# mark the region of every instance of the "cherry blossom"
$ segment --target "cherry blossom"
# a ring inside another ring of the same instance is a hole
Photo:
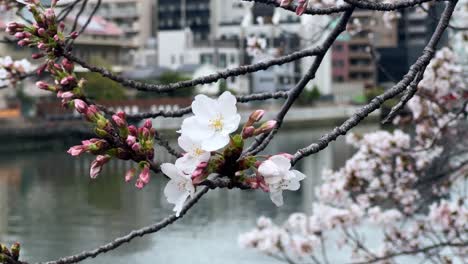
[[[191,174],[201,162],[206,162],[210,159],[211,153],[207,151],[203,150],[200,143],[193,140],[189,137],[185,135],[181,135],[178,139],[179,146],[186,152],[183,157],[177,159],[175,165],[186,174]]]
[[[165,163],[161,165],[161,169],[164,174],[170,178],[170,180],[167,184],[164,190],[164,193],[169,203],[175,204],[174,210],[176,213],[176,217],[180,216],[181,211],[185,202],[189,196],[193,196],[195,192],[195,188],[189,175],[186,175],[173,164],[169,163]]]
[[[229,143],[230,135],[238,129],[241,117],[237,112],[236,99],[230,92],[225,92],[217,99],[212,99],[204,95],[197,95],[192,105],[192,110],[195,115],[184,120],[181,129],[182,135],[191,138],[192,140],[201,142],[201,148],[206,151],[215,151],[224,147]]]
[[[297,191],[300,187],[300,181],[304,179],[306,176],[300,172],[296,170],[291,170],[291,165],[290,160],[282,155],[276,155],[271,157],[267,160],[261,163],[258,169],[259,174],[264,177],[265,181],[269,188],[270,196],[271,199],[275,205],[279,206],[283,205],[283,200],[282,191],[285,190]]]

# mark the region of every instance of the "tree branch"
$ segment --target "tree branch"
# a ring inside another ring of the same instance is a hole
[[[427,66],[434,55],[436,47],[447,27],[456,5],[457,0],[448,2],[437,27],[432,36],[430,41],[426,46],[421,57],[412,65],[409,71],[399,83],[384,93],[374,98],[370,103],[363,107],[354,114],[340,126],[335,128],[332,132],[321,137],[316,144],[314,143],[307,147],[299,150],[295,153],[292,162],[294,164],[301,159],[305,157],[318,152],[327,147],[330,142],[335,140],[341,135],[345,135],[350,130],[357,125],[366,117],[371,113],[379,108],[387,100],[394,97],[404,91],[417,74]]]

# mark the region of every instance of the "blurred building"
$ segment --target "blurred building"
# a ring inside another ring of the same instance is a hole
[[[103,0],[96,14],[113,23],[118,26],[123,33],[123,37],[126,41],[125,45],[131,49],[122,60],[125,60],[127,66],[131,66],[148,60],[148,64],[155,64],[155,57],[154,53],[155,49],[154,45],[153,26],[154,19],[153,17],[154,7],[156,3],[154,0]],[[96,5],[98,0],[90,0],[87,5],[87,13],[90,14]]]
[[[210,40],[210,35],[212,27],[212,14],[213,6],[217,0],[157,0],[157,4],[156,8],[158,17],[157,22],[157,27],[159,31],[172,30],[181,30],[189,27],[193,33],[194,41],[206,41]]]
[[[183,74],[188,77],[195,78],[214,73],[222,69],[238,67],[240,63],[241,52],[235,42],[217,40],[210,44],[195,41],[194,34],[189,28],[183,30],[168,30],[159,32],[158,55],[158,65],[161,67],[166,67],[172,70]],[[245,79],[241,77],[232,77],[224,81],[228,88],[240,93],[244,93],[248,92],[248,87]],[[201,86],[197,89],[212,93],[216,93],[220,83],[214,83],[212,88],[207,85]]]
[[[338,83],[343,82],[358,82],[372,86],[377,83],[377,67],[369,49],[371,45],[376,49],[392,47],[396,47],[398,43],[398,31],[394,25],[390,26],[386,26],[380,17],[380,13],[363,10],[357,10],[354,14],[352,20],[359,21],[360,26],[356,30],[354,34],[348,32],[348,37],[339,39],[334,43],[332,48],[333,58],[333,80]]]

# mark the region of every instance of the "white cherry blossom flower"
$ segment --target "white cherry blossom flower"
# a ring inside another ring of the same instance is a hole
[[[230,92],[225,92],[217,99],[212,99],[204,95],[197,95],[192,105],[192,109],[194,116],[188,118],[183,121],[181,131],[182,135],[189,137],[194,141],[201,141],[201,148],[206,151],[215,151],[224,147],[229,143],[230,138],[230,134],[237,130],[240,122],[240,116],[237,112],[236,99]]]
[[[185,135],[181,135],[178,139],[178,143],[181,148],[186,152],[183,157],[179,158],[175,163],[176,167],[184,173],[189,175],[193,174],[192,173],[201,162],[208,162],[211,156],[211,153],[202,149],[200,141],[194,141],[189,137]]]
[[[190,176],[185,174],[180,170],[173,164],[169,163],[165,163],[161,165],[161,171],[171,179],[166,186],[164,190],[164,193],[169,203],[175,204],[173,211],[175,211],[178,218],[185,202],[189,196],[193,196],[195,192],[195,188],[192,183]]]
[[[265,181],[269,188],[270,192],[270,197],[274,204],[280,207],[283,203],[282,191],[285,190],[297,191],[300,187],[300,181],[304,179],[306,176],[300,172],[296,170],[291,170],[291,165],[290,160],[282,155],[276,155],[271,157],[260,165],[258,170],[260,174],[264,177]]]

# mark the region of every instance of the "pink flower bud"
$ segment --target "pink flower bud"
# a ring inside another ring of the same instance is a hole
[[[144,127],[142,131],[142,134],[144,138],[149,138],[150,134],[150,132],[148,128]]]
[[[50,85],[47,83],[43,81],[38,81],[37,83],[36,81],[36,86],[40,89],[44,90],[48,90],[50,89]]]
[[[95,105],[90,105],[87,109],[85,115],[87,119],[87,120],[92,122],[96,121],[97,115],[99,111]]]
[[[41,36],[45,36],[46,30],[43,28],[39,28],[37,31],[38,35]]]
[[[149,166],[145,166],[141,172],[139,176],[139,178],[145,185],[149,183],[150,179],[150,173]]]
[[[92,179],[95,179],[100,173],[101,172],[103,167],[111,158],[109,155],[98,155],[95,160],[92,162],[90,170],[90,175]]]
[[[253,121],[253,122],[257,122],[261,120],[265,113],[265,111],[263,110],[258,110],[254,111],[250,116],[249,119]]]
[[[73,92],[67,91],[69,92],[59,92],[58,95],[60,98],[67,100],[70,100],[71,99],[75,96]]]
[[[79,99],[75,99],[74,102],[75,108],[78,113],[82,114],[86,112],[88,108],[88,106],[83,100]]]
[[[254,134],[255,128],[252,126],[247,126],[249,127],[245,127],[242,132],[242,137],[245,139],[252,137]]]
[[[37,47],[39,48],[37,49],[43,50],[47,50],[48,46],[45,44],[41,42],[40,42]]]
[[[132,146],[136,143],[136,137],[135,137],[131,135],[129,135],[126,140],[127,145]]]
[[[128,170],[125,175],[125,182],[127,182],[131,181],[131,180],[134,176],[136,172],[135,168],[132,168]]]
[[[143,181],[141,179],[137,179],[136,184],[135,182],[135,187],[141,190],[142,189],[143,189],[145,185]]]
[[[135,126],[131,125],[128,127],[129,131],[129,132],[131,135],[136,137],[138,134],[137,128]]]
[[[73,72],[74,67],[73,63],[68,60],[69,59],[64,58],[61,63],[63,67],[66,71],[71,72],[69,73]]]
[[[151,119],[146,119],[144,123],[144,127],[148,129],[151,129],[152,127],[152,123]]]
[[[85,146],[81,145],[76,145],[78,146],[74,146],[70,148],[67,152],[68,153],[72,156],[78,156],[87,151],[89,149]]]
[[[79,33],[75,31],[76,32],[72,32],[70,35],[70,38],[75,39],[79,36]]]
[[[307,10],[308,2],[310,1],[306,0],[299,0],[298,2],[298,6],[296,10],[296,14],[300,16],[301,15]]]
[[[55,18],[55,14],[53,9],[52,8],[48,8],[44,13],[46,19],[52,22],[54,22]]]
[[[196,168],[199,169],[205,169],[208,165],[208,163],[206,162],[200,162],[197,166]]]
[[[14,35],[16,37],[14,38],[21,39],[25,38],[25,36],[24,32],[19,32]]]
[[[192,174],[191,176],[192,182],[195,185],[197,185],[204,181],[205,176],[204,171],[203,169],[196,169]]]
[[[35,53],[31,55],[32,59],[37,59],[41,58],[45,56],[45,54],[41,53]]]
[[[257,135],[271,132],[276,126],[277,125],[277,121],[273,120],[269,120],[261,125],[258,129],[255,129],[254,134]]]
[[[139,152],[141,151],[141,145],[138,143],[136,143],[131,146],[131,147],[133,151],[138,153]]]
[[[125,127],[126,125],[126,124],[125,120],[121,118],[121,117],[117,115],[113,115],[112,118],[115,123],[118,127]]]
[[[36,71],[37,75],[41,75],[44,71],[46,69],[47,65],[45,62],[43,65],[42,63],[41,67],[40,65]]]
[[[65,27],[65,24],[62,20],[59,24],[59,27],[60,31],[63,31]]]
[[[29,40],[23,39],[24,40],[20,40],[18,43],[18,46],[22,47],[26,46],[30,44]],[[33,55],[34,57],[34,54]]]

